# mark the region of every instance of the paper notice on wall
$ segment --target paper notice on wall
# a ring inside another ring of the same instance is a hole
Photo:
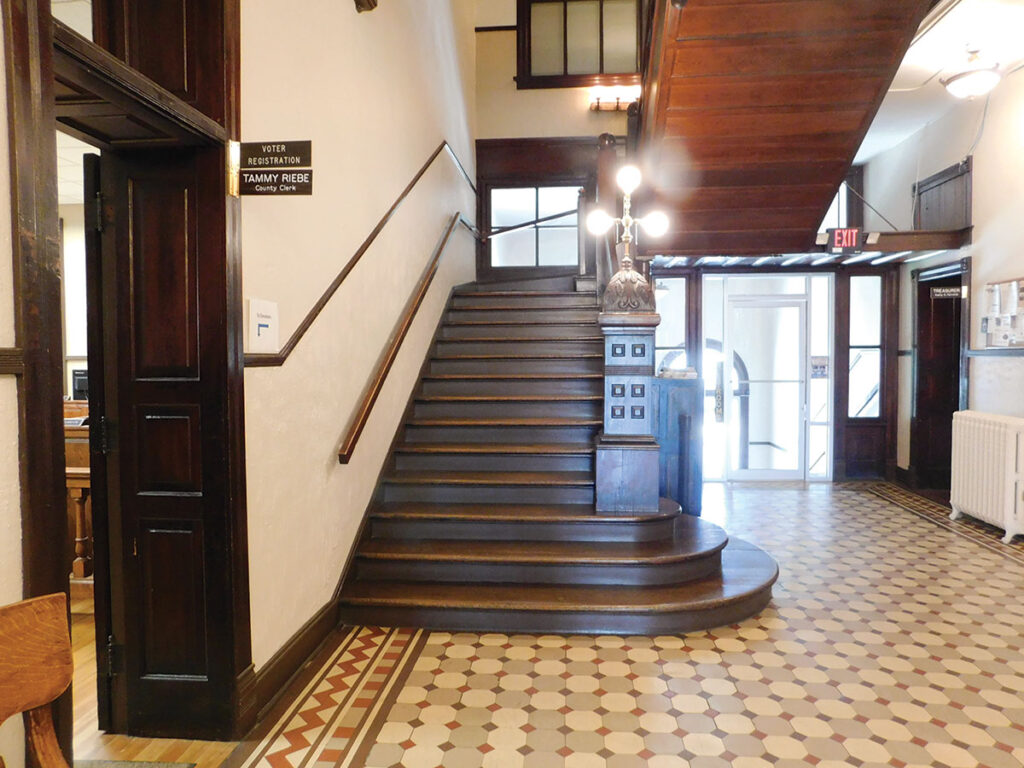
[[[1000,309],[999,313],[1005,316],[1016,316],[1019,311],[1019,281],[1010,281],[1000,284]]]
[[[999,284],[987,284],[985,291],[985,309],[984,316],[993,317],[1000,314],[1000,306],[1001,292]]]

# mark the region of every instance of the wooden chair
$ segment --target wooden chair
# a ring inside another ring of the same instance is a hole
[[[54,594],[17,603],[0,608],[0,723],[18,713],[27,712],[26,724],[28,748],[39,768],[68,768],[57,741],[50,704],[70,686],[73,675],[73,662],[68,625],[66,595]]]

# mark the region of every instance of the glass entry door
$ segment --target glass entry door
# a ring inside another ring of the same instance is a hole
[[[804,479],[806,447],[807,357],[806,299],[742,298],[729,297],[725,314],[724,360],[733,360],[722,380],[721,400],[727,432],[727,455],[726,478],[732,480],[767,480]]]

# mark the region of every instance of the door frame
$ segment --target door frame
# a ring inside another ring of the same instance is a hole
[[[5,372],[18,374],[19,454],[21,493],[23,596],[28,597],[68,591],[66,503],[62,399],[63,387],[61,273],[59,254],[56,150],[51,134],[56,124],[54,27],[49,0],[5,0],[2,10],[10,151],[16,349],[4,350]],[[216,736],[229,737],[243,734],[255,720],[256,706],[251,659],[248,599],[248,558],[245,510],[244,420],[241,300],[240,201],[225,194],[224,241],[227,287],[224,349],[227,363],[222,379],[224,403],[221,415],[228,426],[225,443],[226,531],[223,585],[230,607],[224,613],[227,630],[219,639],[224,658],[217,661],[229,668],[232,682],[223,697],[224,722],[216,725]],[[225,105],[222,125],[204,116],[91,43],[78,38],[72,55],[84,52],[86,57],[64,56],[61,66],[80,67],[84,80],[117,95],[118,107],[160,119],[157,124],[200,136],[197,142],[223,145],[225,138],[238,139],[238,0],[224,0],[225,32],[221,48]],[[62,750],[70,763],[73,725],[70,689],[55,706],[55,725]]]
[[[911,305],[912,361],[910,383],[910,408],[909,465],[905,476],[909,486],[916,489],[922,487],[915,457],[920,455],[915,448],[920,442],[917,432],[917,410],[919,375],[918,337],[920,322],[918,307],[918,295],[923,283],[959,276],[961,286],[959,344],[959,389],[958,408],[965,411],[969,406],[970,382],[970,364],[969,360],[970,340],[972,259],[968,256],[946,264],[911,271]]]
[[[750,308],[781,308],[796,307],[800,315],[800,353],[799,357],[800,373],[799,387],[800,397],[800,412],[798,432],[798,466],[796,470],[732,469],[731,437],[726,437],[727,457],[725,465],[725,478],[727,482],[740,481],[770,481],[805,480],[807,471],[808,413],[808,345],[809,327],[808,297],[805,293],[799,299],[789,295],[771,296],[748,295],[733,297],[726,295],[723,340],[723,361],[734,360],[735,351],[731,326],[732,309],[737,307]],[[731,368],[724,375],[726,394],[724,399],[725,421],[728,431],[731,420],[735,398],[730,381]]]

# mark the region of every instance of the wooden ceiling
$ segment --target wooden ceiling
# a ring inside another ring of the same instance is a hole
[[[933,0],[690,0],[681,11],[662,1],[656,4],[653,44],[648,58],[640,134],[640,158],[659,205],[669,213],[674,227],[657,247],[660,254],[725,255],[807,252],[813,249],[816,231],[853,159],[912,38]]]

